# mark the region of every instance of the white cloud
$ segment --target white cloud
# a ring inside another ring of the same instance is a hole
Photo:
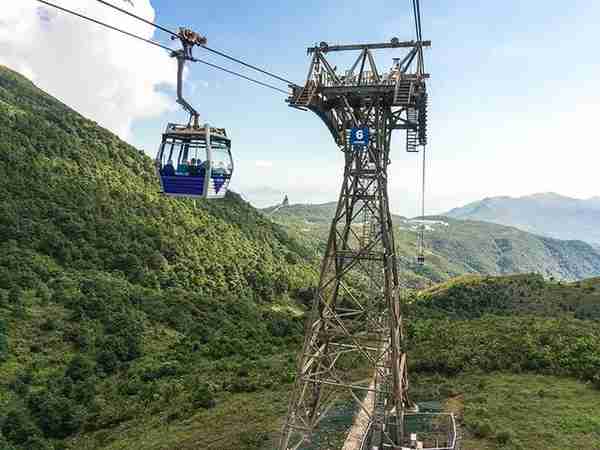
[[[269,168],[273,167],[273,162],[271,161],[257,160],[255,163],[256,167],[261,168]]]
[[[33,0],[18,0],[0,9],[0,64],[6,65],[30,78],[41,88],[83,114],[125,138],[129,137],[131,125],[134,120],[156,116],[173,107],[174,101],[159,90],[159,86],[173,84],[176,67],[167,52],[131,38],[40,4]],[[55,0],[60,6],[74,10],[146,38],[152,38],[154,30],[149,26],[92,0]],[[151,21],[155,19],[155,12],[149,0],[136,0],[133,5],[127,0],[112,0],[116,5],[129,10]]]

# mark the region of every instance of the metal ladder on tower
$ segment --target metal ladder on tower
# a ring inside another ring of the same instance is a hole
[[[418,114],[418,109],[410,107],[407,110],[407,123],[408,127],[406,137],[407,135],[406,151],[413,153],[418,153],[417,145],[419,145]]]
[[[413,93],[414,87],[413,83],[409,80],[405,80],[401,78],[401,75],[399,75],[395,86],[394,93],[394,97],[393,104],[397,106],[406,105],[410,104]]]
[[[420,98],[418,102],[418,131],[419,145],[423,146],[427,146],[427,132],[428,110],[428,96],[425,92]]]

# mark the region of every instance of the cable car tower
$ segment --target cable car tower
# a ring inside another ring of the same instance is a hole
[[[295,87],[288,101],[291,107],[314,112],[325,124],[345,158],[344,174],[337,209],[332,223],[326,253],[322,263],[319,284],[308,323],[294,388],[279,446],[280,450],[311,448],[333,448],[328,445],[315,447],[315,432],[350,399],[356,400],[359,409],[368,419],[368,440],[361,449],[399,449],[410,444],[404,430],[404,416],[414,408],[408,396],[406,341],[403,330],[399,278],[388,196],[388,171],[392,133],[396,130],[406,130],[406,151],[417,152],[427,141],[427,98],[426,81],[430,76],[424,72],[423,47],[430,47],[430,41],[423,41],[418,30],[416,41],[402,42],[395,38],[389,42],[347,45],[330,45],[324,42],[307,50],[312,59],[304,87]],[[392,59],[392,67],[386,72],[380,72],[374,56],[377,51],[403,51],[403,56]],[[328,58],[341,53],[355,52],[359,55],[347,71],[339,72]],[[367,286],[359,291],[351,286]],[[370,374],[364,371],[364,367],[372,367]]]

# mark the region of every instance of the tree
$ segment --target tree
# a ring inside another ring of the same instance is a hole
[[[8,412],[2,425],[1,432],[11,442],[15,444],[25,444],[30,438],[38,433],[38,431],[30,417],[26,411],[22,409],[13,409]]]
[[[7,332],[6,322],[0,318],[0,363],[5,361],[8,358],[9,350]]]
[[[93,362],[87,358],[80,355],[73,357],[67,368],[65,375],[75,382],[84,381],[93,375],[95,368]]]

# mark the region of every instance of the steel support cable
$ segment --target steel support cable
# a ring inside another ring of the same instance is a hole
[[[420,0],[416,0],[417,4],[418,25],[419,33],[419,41],[422,42],[422,30],[421,23],[422,19],[420,7]],[[420,44],[419,49],[421,57],[422,72],[425,72],[424,63],[423,52],[423,48]]]
[[[230,60],[244,66],[264,74],[292,86],[297,86],[295,83],[273,73],[231,56],[225,53],[209,47],[205,45],[201,45],[201,47],[208,51]],[[100,3],[128,15],[169,34],[179,39],[179,35],[175,32],[143,18],[124,9],[110,3],[104,0],[95,0]]]
[[[236,72],[214,64],[207,61],[195,58],[191,58],[190,61],[201,63],[206,65],[220,70],[246,80],[271,89],[285,94],[289,96],[289,92],[272,85],[252,78]]]
[[[94,23],[112,30],[116,31],[133,38],[161,48],[171,53],[173,52],[173,49],[158,42],[148,39],[142,37],[100,21],[52,3],[45,0],[35,0],[47,6],[52,7],[64,12]],[[191,61],[204,64],[208,66],[222,71],[259,85],[288,95],[289,92],[274,86],[241,74],[201,59],[192,58]]]
[[[420,0],[412,0],[413,6],[413,10],[415,22],[416,36],[419,43],[419,63],[421,71],[424,73],[425,69],[424,70],[423,49],[421,44],[422,40],[421,15],[420,4]]]
[[[270,72],[250,64],[219,51],[206,46],[207,45],[202,45],[201,48],[235,62],[244,66],[252,69],[292,86],[297,86],[297,84]]]
[[[417,33],[419,41],[423,40],[422,39],[421,17],[420,5],[420,1],[418,0],[414,0],[415,6],[416,23]]]
[[[423,146],[422,153],[422,174],[421,197],[421,221],[422,219],[420,230],[418,256],[424,256],[425,226],[425,205],[426,183],[426,146]]]
[[[422,193],[421,209],[422,217],[426,216],[425,215],[425,203],[426,181],[426,148],[427,147],[423,146],[423,152],[422,150],[423,155],[422,160],[422,182],[421,191],[422,189],[421,195]]]

